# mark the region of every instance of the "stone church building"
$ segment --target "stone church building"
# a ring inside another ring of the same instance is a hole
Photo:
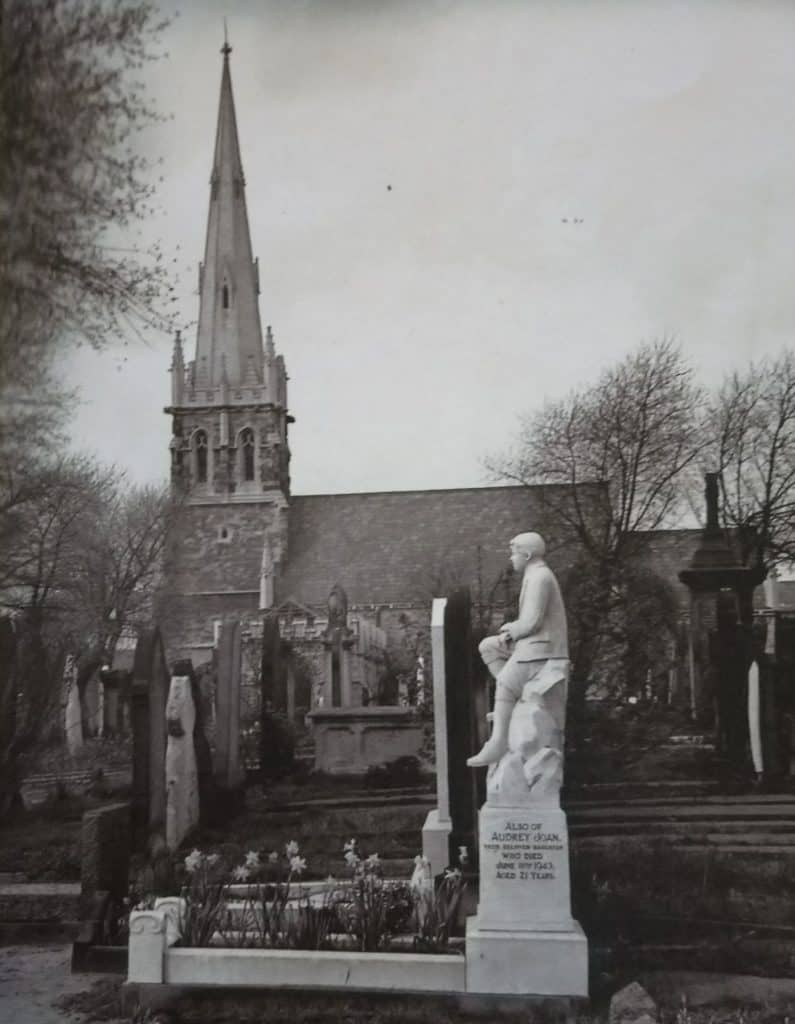
[[[263,332],[259,311],[260,267],[253,253],[246,203],[245,183],[230,74],[230,48],[225,45],[211,181],[205,252],[199,271],[200,305],[194,357],[187,362],[181,337],[176,337],[171,368],[171,401],[165,412],[172,418],[171,479],[181,503],[166,566],[166,594],[162,614],[170,659],[190,656],[197,665],[210,659],[221,622],[230,615],[255,622],[264,609],[299,609],[322,617],[331,587],[338,583],[347,594],[350,614],[393,636],[409,618],[428,620],[431,600],[456,584],[469,584],[481,605],[498,606],[511,600],[506,571],[508,539],[540,521],[550,488],[514,486],[443,490],[316,495],[294,495],[290,483],[290,424],[286,366],[270,327]],[[687,598],[676,573],[687,564],[699,536],[694,530],[649,536],[655,569]],[[548,561],[558,573],[566,570],[573,555],[552,544]]]

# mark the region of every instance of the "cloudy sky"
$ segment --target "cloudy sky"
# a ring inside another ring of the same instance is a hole
[[[180,313],[192,359],[198,309],[197,264],[202,259],[220,75],[224,15],[228,21],[233,79],[253,244],[260,261],[262,322],[271,324],[290,375],[294,491],[301,493],[467,486],[485,483],[481,457],[510,443],[520,415],[584,382],[646,338],[674,334],[706,384],[753,358],[793,343],[792,239],[795,235],[795,4],[785,2],[549,0],[422,0],[189,0],[163,39],[169,54],[149,75],[151,94],[173,121],[146,136],[151,156],[163,158],[162,215],[146,228],[180,261]],[[82,386],[83,401],[73,420],[74,443],[126,468],[135,480],[160,480],[167,469],[170,337],[148,347],[114,345],[102,356],[81,349],[66,357],[68,379]]]

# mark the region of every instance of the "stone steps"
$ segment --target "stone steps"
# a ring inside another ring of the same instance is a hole
[[[9,883],[0,885],[0,941],[7,943],[30,940],[42,936],[51,937],[56,933],[66,939],[75,938],[79,930],[81,914],[81,883]]]

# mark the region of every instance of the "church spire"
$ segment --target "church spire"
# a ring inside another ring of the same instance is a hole
[[[254,376],[263,383],[263,357],[261,328],[258,305],[258,272],[253,260],[245,198],[245,184],[237,128],[230,69],[230,47],[225,35],[222,74],[204,262],[200,270],[200,306],[195,365],[206,368],[206,386],[220,385],[223,359],[229,384],[238,385]]]

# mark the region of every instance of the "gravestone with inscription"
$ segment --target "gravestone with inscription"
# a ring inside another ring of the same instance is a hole
[[[568,666],[565,612],[556,579],[545,562],[543,540],[536,534],[521,534],[510,543],[514,570],[524,572],[518,618],[481,643],[479,651],[496,681],[492,735],[478,754],[468,760],[471,767],[487,767],[486,801],[479,813],[479,912],[467,922],[467,990],[471,992],[549,996],[584,996],[588,994],[588,956],[586,936],[571,914],[569,848],[566,816],[559,803],[563,763],[563,744]]]

